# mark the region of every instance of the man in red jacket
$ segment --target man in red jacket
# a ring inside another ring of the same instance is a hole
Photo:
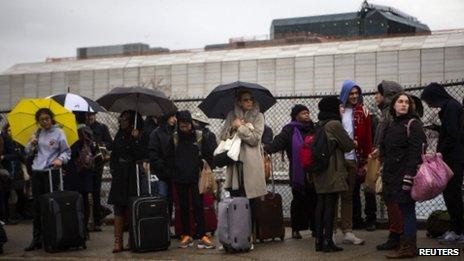
[[[362,93],[361,89],[353,80],[344,81],[340,95],[340,99],[343,104],[342,117],[342,121],[344,128],[353,140],[355,145],[355,149],[345,154],[345,157],[348,174],[347,180],[348,186],[348,191],[341,193],[341,222],[340,227],[344,235],[343,243],[359,245],[363,244],[364,240],[358,238],[352,233],[353,225],[353,194],[356,184],[358,171],[364,167],[367,161],[367,158],[372,149],[372,135],[371,116],[367,110],[363,105]]]

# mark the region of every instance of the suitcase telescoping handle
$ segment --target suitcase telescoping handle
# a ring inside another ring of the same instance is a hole
[[[274,174],[273,161],[272,154],[269,154],[270,160],[271,177],[272,191],[273,196],[275,193],[275,181]]]
[[[140,171],[139,164],[136,163],[136,176],[137,192],[137,196],[141,197],[139,196],[141,195],[140,188]],[[151,176],[150,171],[150,167],[148,167],[146,173],[147,171],[147,182],[149,195],[151,196],[152,194],[150,180]]]
[[[53,184],[52,173],[54,169],[51,167],[48,169],[49,179],[50,193],[54,192],[53,191]],[[60,191],[63,191],[63,177],[62,168],[59,168],[60,183],[59,188]]]

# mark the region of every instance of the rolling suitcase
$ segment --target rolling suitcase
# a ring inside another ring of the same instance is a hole
[[[218,212],[219,217],[218,232],[219,242],[223,245],[224,249],[227,253],[243,252],[250,251],[252,244],[252,238],[251,234],[252,230],[251,211],[250,203],[247,197],[240,196],[235,197],[228,197],[219,203]],[[238,175],[240,187],[243,189],[243,173],[242,164],[236,163],[239,175]]]
[[[129,227],[131,251],[136,252],[146,252],[162,250],[167,250],[170,245],[170,220],[168,208],[168,203],[166,199],[161,197],[152,196],[151,193],[150,179],[148,178],[148,188],[149,194],[145,196],[140,196],[139,167],[137,164],[136,176],[137,180],[137,197],[130,198],[130,209],[129,213],[130,229]]]
[[[86,248],[86,243],[84,219],[84,214],[83,199],[80,193],[73,191],[63,191],[63,182],[62,169],[59,170],[60,176],[60,191],[53,191],[52,171],[50,168],[49,173],[49,183],[51,193],[42,195],[40,200],[41,204],[42,221],[43,241],[45,252],[54,252],[63,251],[68,249],[81,247]]]
[[[283,218],[282,199],[281,195],[275,192],[275,184],[273,172],[271,170],[272,191],[267,194],[256,199],[254,204],[253,209],[255,216],[255,231],[256,239],[262,242],[263,240],[270,239],[280,238],[281,241],[283,241],[285,237],[285,230]]]
[[[217,228],[218,219],[217,218],[215,206],[215,199],[213,193],[206,193],[200,196],[204,197],[203,198],[204,216],[205,223],[205,232],[209,232],[213,236]],[[173,199],[175,212],[174,217],[175,236],[181,236],[182,230],[182,224],[180,212],[179,200],[176,189],[175,185],[173,185]],[[190,206],[190,235],[194,235],[195,231],[194,214],[193,208]],[[191,203],[192,201],[191,196],[189,199]]]

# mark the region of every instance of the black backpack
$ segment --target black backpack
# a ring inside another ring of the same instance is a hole
[[[312,162],[309,168],[310,173],[319,173],[323,172],[328,169],[330,162],[330,158],[331,156],[329,143],[326,132],[325,133],[324,127],[328,120],[323,122],[318,122],[316,125],[314,140],[311,144],[312,158]]]

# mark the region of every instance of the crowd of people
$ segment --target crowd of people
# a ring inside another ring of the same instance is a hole
[[[50,191],[48,173],[52,171],[54,190],[58,188],[60,170],[64,171],[64,189],[81,192],[84,202],[86,227],[93,212],[94,231],[101,231],[102,217],[100,201],[103,167],[108,161],[112,178],[108,201],[114,208],[114,254],[131,247],[124,245],[123,235],[128,223],[129,199],[137,194],[138,182],[142,191],[147,191],[146,172],[156,176],[152,192],[168,199],[170,217],[173,213],[173,192],[179,200],[181,230],[179,247],[186,248],[195,245],[199,248],[215,248],[214,242],[205,230],[204,203],[198,188],[199,173],[206,163],[214,169],[214,151],[218,143],[237,135],[242,141],[239,155],[244,177],[239,177],[238,168],[231,165],[226,167],[225,189],[233,196],[239,191],[249,199],[252,207],[255,200],[267,194],[263,151],[269,154],[284,152],[289,160],[289,179],[292,195],[290,211],[292,238],[302,240],[301,231],[310,229],[315,240],[315,251],[331,252],[344,250],[334,240],[338,227],[343,235],[342,244],[362,245],[366,241],[355,236],[354,229],[363,227],[370,232],[376,230],[376,195],[374,191],[364,190],[366,220],[362,219],[360,192],[368,159],[377,159],[381,162],[382,196],[387,208],[390,233],[385,243],[377,246],[377,250],[391,250],[387,258],[416,257],[417,226],[415,203],[410,193],[423,153],[428,146],[424,128],[439,132],[437,150],[454,173],[443,194],[451,219],[452,229],[438,239],[442,244],[464,242],[463,227],[463,204],[461,191],[464,157],[462,116],[462,104],[448,94],[444,87],[434,82],[427,86],[419,99],[412,97],[396,82],[383,81],[378,85],[375,99],[379,112],[369,111],[363,102],[363,88],[354,81],[348,80],[342,84],[339,96],[326,96],[319,101],[317,119],[311,119],[308,107],[302,104],[294,105],[289,113],[289,121],[274,138],[251,91],[243,90],[237,93],[235,107],[226,117],[218,137],[207,127],[208,120],[187,110],[167,113],[161,117],[147,117],[144,122],[141,115],[133,111],[125,111],[119,115],[119,127],[113,140],[106,125],[96,121],[95,113],[75,113],[79,132],[79,141],[69,146],[63,131],[54,124],[54,115],[49,109],[40,109],[35,116],[39,128],[25,148],[12,140],[8,123],[3,127],[0,142],[1,165],[2,173],[0,183],[0,219],[6,223],[21,217],[33,217],[33,240],[25,250],[30,251],[42,248],[40,196]],[[323,171],[309,171],[300,164],[300,151],[308,135],[325,134],[329,150],[327,166]],[[431,108],[440,108],[439,117],[442,125],[424,126],[421,120],[422,108],[421,99]],[[89,143],[96,161],[91,169],[82,168],[80,153]],[[26,211],[29,200],[33,202],[32,213]],[[16,197],[15,208],[9,207],[12,197]],[[140,169],[139,182],[135,172]],[[90,193],[94,204],[88,203]],[[193,217],[195,229],[190,228]],[[336,216],[340,206],[340,218]]]

